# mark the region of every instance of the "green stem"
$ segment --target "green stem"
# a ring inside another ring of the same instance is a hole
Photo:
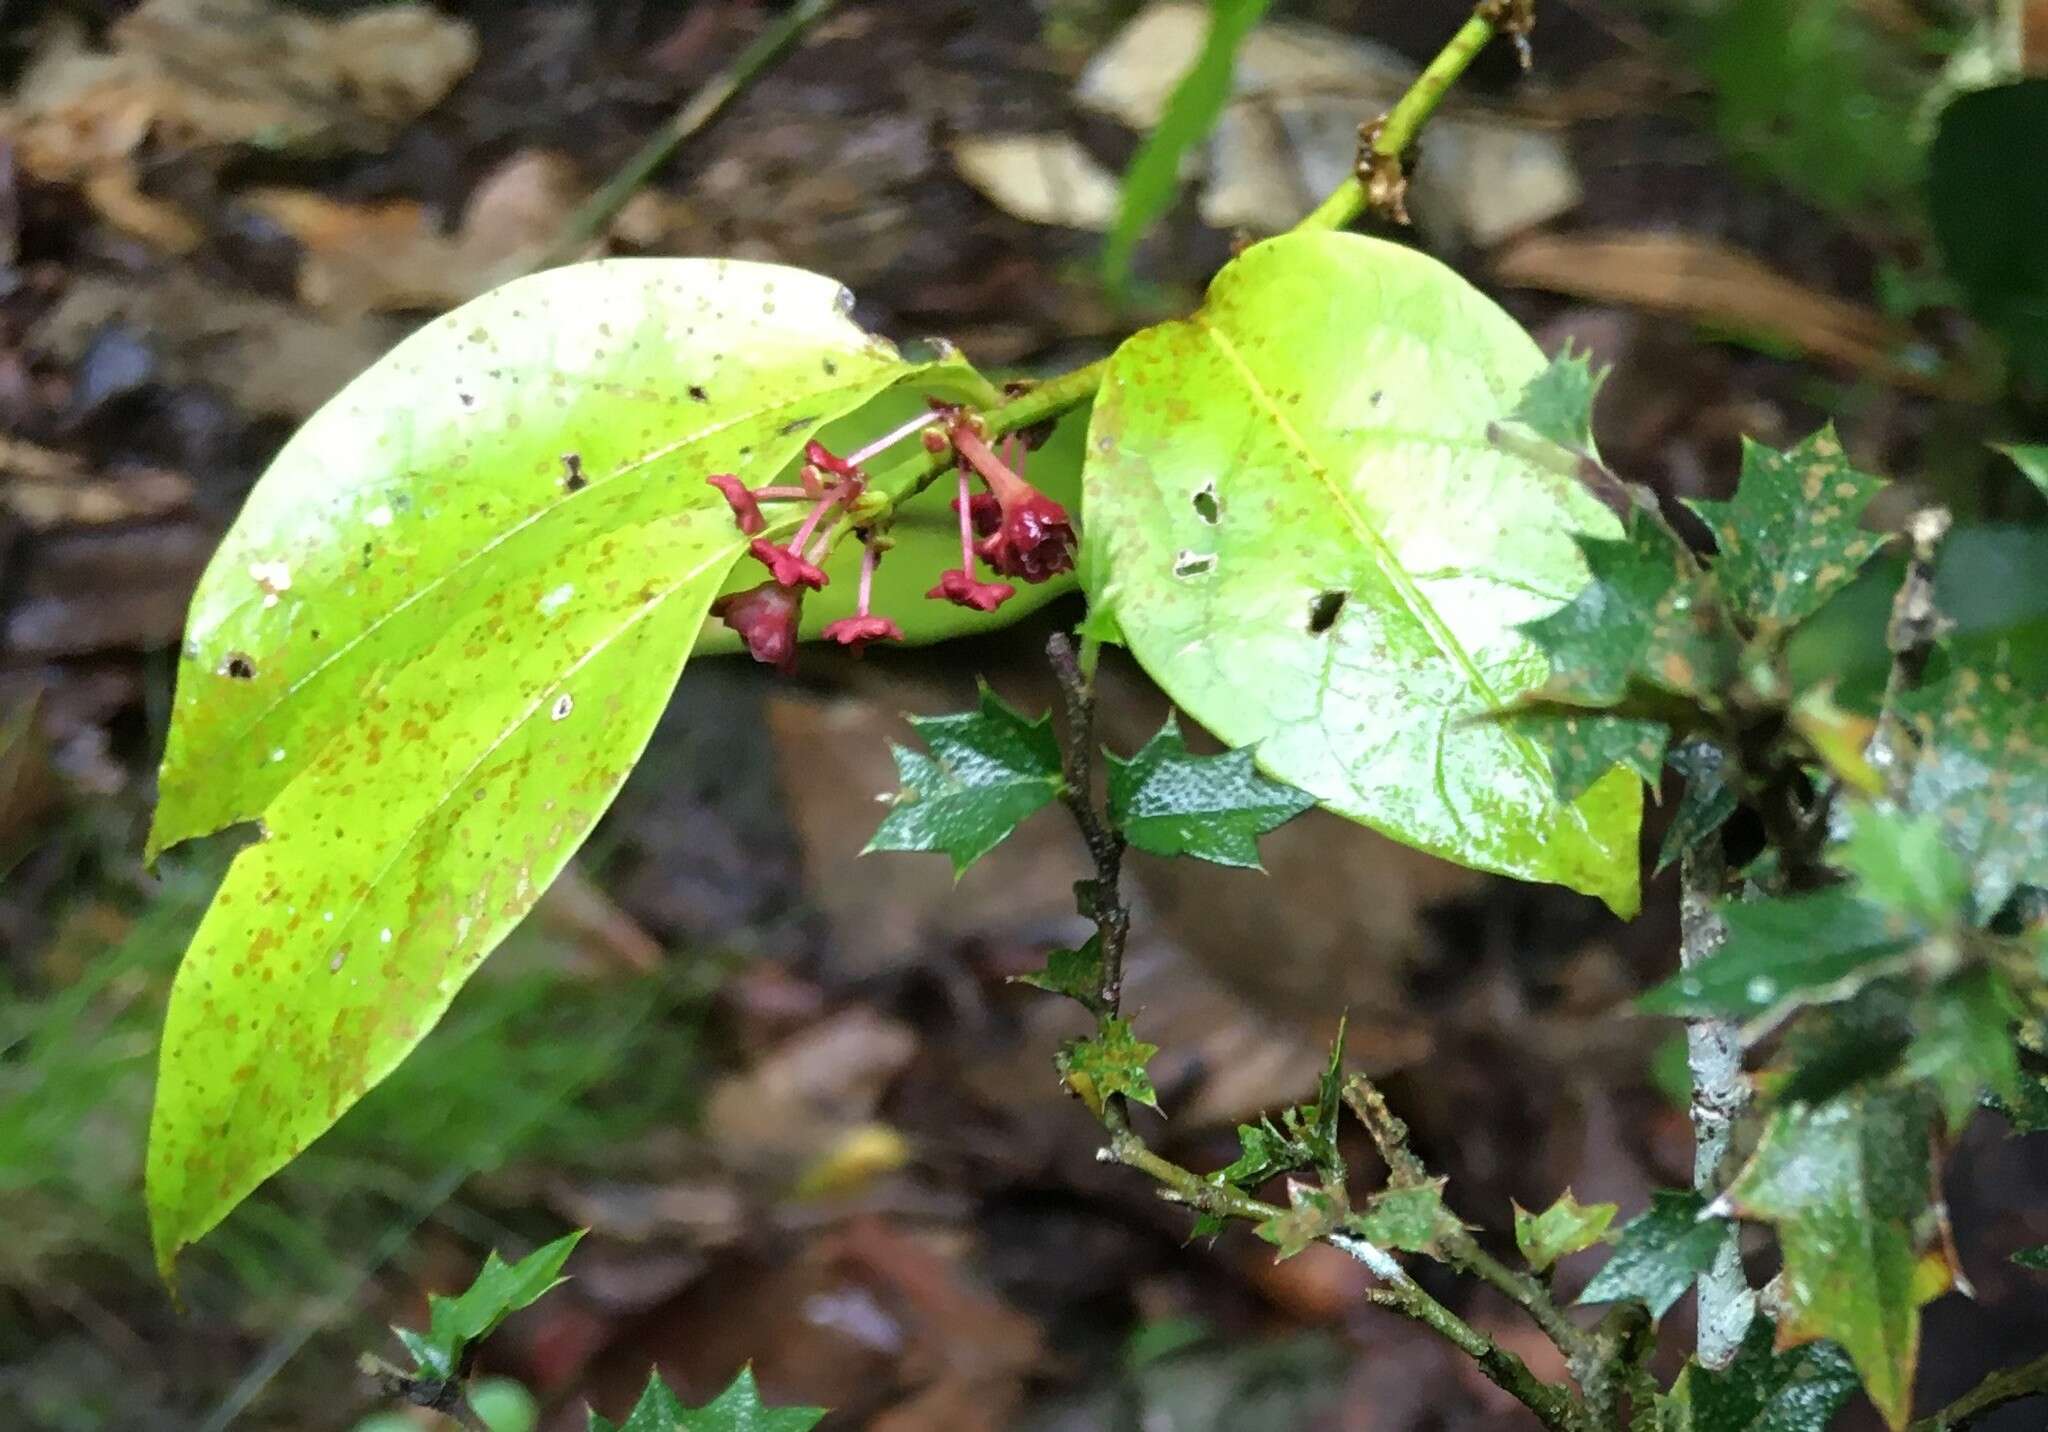
[[[2035,1396],[2048,1396],[2048,1354],[2029,1363],[1991,1375],[1976,1388],[1938,1412],[1911,1424],[1907,1432],[1962,1432],[1983,1416],[2011,1402]]]
[[[1482,4],[1373,128],[1361,162],[1376,160],[1398,166],[1450,89],[1499,31],[1494,7]],[[1356,174],[1343,183],[1294,228],[1297,233],[1343,229],[1358,218],[1368,206],[1367,186]]]

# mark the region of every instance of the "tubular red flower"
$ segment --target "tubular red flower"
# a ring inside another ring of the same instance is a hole
[[[904,637],[899,625],[890,619],[872,615],[858,615],[841,618],[826,625],[821,634],[825,640],[836,642],[858,653],[869,643],[878,640],[902,641]]]
[[[756,496],[735,474],[716,474],[705,480],[723,495],[733,511],[736,523],[742,533],[751,536],[761,531],[765,524]]]
[[[795,668],[798,623],[803,592],[796,587],[770,582],[718,598],[709,611],[740,635],[754,659],[786,674]]]
[[[847,459],[835,455],[820,442],[814,439],[807,442],[804,453],[806,463],[840,478],[858,478],[862,476],[858,465]]]
[[[942,572],[939,584],[926,593],[928,598],[945,600],[966,608],[983,612],[992,612],[1016,594],[1014,586],[1003,582],[983,583],[975,580],[967,570],[950,569]]]
[[[971,495],[968,500],[970,522],[975,534],[984,537],[992,536],[999,530],[1001,523],[1001,506],[993,495],[985,493]],[[951,504],[957,512],[959,508],[960,499],[956,498]]]
[[[966,421],[959,421],[951,429],[952,442],[962,458],[987,481],[1000,515],[996,528],[975,545],[975,552],[999,574],[1037,583],[1072,568],[1077,536],[1064,506],[1044,495],[1002,461]]]
[[[788,587],[805,587],[815,590],[822,589],[829,581],[822,569],[798,552],[781,546],[765,538],[755,537],[749,547],[750,554],[766,565],[775,583]]]

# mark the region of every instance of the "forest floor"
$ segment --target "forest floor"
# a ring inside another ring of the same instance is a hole
[[[1364,1299],[1365,1270],[1322,1246],[1283,1262],[1242,1230],[1190,1245],[1187,1216],[1094,1156],[1100,1129],[1056,1082],[1051,1052],[1079,1027],[1049,998],[1005,982],[1074,934],[1070,882],[1086,872],[1071,831],[1040,821],[955,884],[937,857],[863,858],[904,712],[959,708],[979,671],[1029,710],[1051,704],[1043,637],[1076,613],[1068,597],[1007,634],[942,648],[807,660],[794,683],[728,656],[694,662],[641,767],[570,873],[401,1071],[189,1258],[181,1311],[150,1272],[138,1177],[164,989],[225,857],[207,845],[140,862],[186,599],[239,502],[292,428],[406,331],[557,245],[570,212],[772,18],[748,0],[450,4],[341,34],[350,7],[247,0],[98,1],[0,11],[0,720],[35,703],[35,731],[0,748],[0,1414],[11,1428],[349,1428],[378,1407],[357,1362],[482,1256],[588,1226],[570,1285],[506,1327],[484,1364],[533,1390],[549,1429],[578,1428],[585,1401],[617,1417],[653,1362],[694,1402],[751,1359],[769,1399],[834,1407],[832,1427],[1508,1432],[1534,1425],[1456,1353]],[[1236,1121],[1306,1094],[1344,1008],[1353,1062],[1378,1076],[1463,1215],[1497,1230],[1566,1189],[1633,1210],[1691,1168],[1671,1027],[1625,1010],[1675,959],[1674,889],[1662,878],[1631,925],[1563,892],[1470,874],[1319,815],[1266,841],[1267,877],[1140,865],[1130,996],[1158,1044],[1163,1146],[1200,1169],[1229,1161]],[[1892,358],[1913,319],[1884,299],[1901,240],[1728,153],[1693,53],[1641,5],[1544,0],[1533,76],[1489,53],[1445,119],[1516,146],[1518,182],[1461,194],[1453,155],[1424,188],[1419,240],[1491,291],[1551,349],[1574,339],[1617,368],[1597,411],[1604,455],[1667,498],[1727,495],[1744,435],[1787,441],[1834,415],[1863,466],[1924,475],[1957,421],[1952,392]],[[1102,198],[1137,136],[1076,87],[1136,4],[844,3],[669,160],[587,251],[741,255],[821,269],[854,287],[864,323],[900,336],[945,333],[985,364],[1039,369],[1096,356],[1150,314],[1188,306],[1237,238],[1220,169],[1140,248],[1137,308],[1113,304],[1093,268]],[[1978,1295],[1929,1308],[1921,1394],[1928,1407],[2048,1343],[2048,1300],[1990,1250],[2048,1239],[2048,1140],[2012,1141],[1987,1118],[1956,1153],[1947,1193]],[[1369,118],[1385,64],[1426,59],[1466,7],[1315,1],[1279,13],[1390,48],[1336,54],[1351,69],[1243,105],[1264,213],[1328,171],[1330,114]],[[1545,1372],[1556,1356],[1509,1304],[1424,1272],[1438,1294]],[[1104,719],[1113,742],[1136,744],[1165,704],[1132,668],[1110,664]]]

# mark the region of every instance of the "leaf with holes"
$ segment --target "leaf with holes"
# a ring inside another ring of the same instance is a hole
[[[1735,612],[1760,632],[1782,632],[1812,614],[1850,582],[1881,545],[1881,537],[1859,527],[1863,510],[1884,484],[1851,466],[1831,426],[1782,452],[1745,439],[1739,483],[1734,498],[1725,502],[1698,500],[1689,503],[1714,532],[1719,550],[1713,567],[1719,588]]]
[[[1108,795],[1111,818],[1133,847],[1159,856],[1190,856],[1226,866],[1259,869],[1257,839],[1312,807],[1313,796],[1259,775],[1247,749],[1207,757],[1190,754],[1175,718],[1170,715],[1165,725],[1129,760],[1109,754]]]
[[[1553,798],[1550,756],[1534,739],[1484,720],[1544,681],[1544,657],[1519,627],[1570,601],[1587,581],[1575,535],[1615,531],[1613,515],[1569,478],[1546,472],[1490,444],[1487,430],[1545,364],[1539,350],[1508,316],[1444,266],[1412,250],[1348,234],[1288,235],[1250,248],[1218,276],[1201,313],[1136,334],[1111,358],[1093,414],[1085,474],[1083,584],[1112,613],[1131,652],[1185,712],[1233,746],[1255,748],[1259,767],[1333,809],[1412,845],[1483,869],[1570,885],[1632,912],[1638,901],[1639,781],[1614,772],[1569,806]]]
[[[1837,1411],[1856,1390],[1858,1380],[1853,1366],[1840,1348],[1828,1343],[1810,1343],[1781,1351],[1775,1347],[1775,1330],[1768,1317],[1756,1316],[1733,1362],[1719,1371],[1690,1362],[1667,1395],[1658,1399],[1658,1432],[1827,1432]]]
[[[1785,1310],[1778,1341],[1788,1345],[1825,1337],[1843,1346],[1853,1361],[1871,1399],[1895,1429],[1906,1423],[1919,1344],[1920,1305],[1948,1284],[1937,1255],[1921,1257],[1931,1186],[1931,1108],[1918,1089],[1874,1089],[1774,1113],[1755,1152],[1726,1195],[1740,1214],[1774,1224],[1784,1261],[1782,1282]]]
[[[1581,1293],[1579,1303],[1590,1304],[1636,1299],[1644,1302],[1653,1316],[1660,1318],[1712,1262],[1726,1235],[1727,1220],[1703,1216],[1705,1203],[1696,1193],[1662,1190],[1653,1193],[1651,1208],[1622,1228],[1615,1252]]]
[[[1914,767],[1909,790],[1910,807],[1938,818],[1947,843],[1970,866],[1976,919],[1988,922],[2020,885],[2048,886],[2048,704],[2038,688],[2013,669],[2007,648],[2001,643],[1985,660],[1958,665],[1944,681],[1913,693],[1902,704],[1921,734],[1923,749]]]
[[[644,259],[566,267],[513,283],[423,328],[341,392],[290,440],[255,489],[200,583],[188,623],[151,848],[259,817],[264,837],[240,853],[188,950],[169,998],[146,1181],[157,1253],[164,1266],[392,1069],[432,1026],[466,977],[526,911],[588,833],[643,748],[716,592],[745,547],[707,473],[763,479],[797,453],[810,430],[903,379],[939,377],[851,323],[839,285],[796,270],[756,264]]]
[[[1002,841],[1024,820],[1057,798],[1063,784],[1059,749],[1047,714],[1030,721],[983,685],[977,711],[909,719],[929,748],[929,755],[896,745],[894,753],[902,786],[866,851],[943,851],[950,856],[957,876]]]
[[[592,1411],[587,1420],[587,1432],[809,1432],[826,1416],[823,1409],[803,1407],[764,1407],[751,1366],[746,1366],[716,1399],[699,1409],[687,1408],[656,1373],[651,1375],[641,1397],[622,1424],[613,1424]]]

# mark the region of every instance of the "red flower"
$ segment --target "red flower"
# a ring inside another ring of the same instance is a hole
[[[1036,583],[1072,568],[1076,534],[1064,506],[1045,496],[999,458],[972,426],[962,419],[950,431],[956,451],[988,483],[998,514],[993,532],[986,529],[986,508],[978,498],[971,502],[968,515],[983,536],[973,550],[998,573]]]
[[[822,589],[829,580],[821,568],[805,558],[801,553],[757,536],[750,544],[749,553],[767,566],[776,584],[788,587],[805,587],[815,590]],[[808,527],[800,537],[808,535]]]
[[[939,584],[925,594],[929,598],[946,600],[966,608],[983,612],[992,612],[1015,595],[1015,587],[1007,583],[984,583],[976,581],[968,571],[957,569],[943,571]]]
[[[976,543],[976,553],[999,573],[1037,584],[1072,568],[1076,535],[1063,506],[1019,480],[1020,491],[1007,497],[999,491],[1000,521],[997,532]]]
[[[826,625],[821,632],[822,638],[851,648],[857,655],[868,643],[879,640],[903,641],[904,635],[898,624],[889,619],[871,615],[858,615],[841,618]]]
[[[710,612],[740,635],[754,659],[786,674],[794,669],[802,590],[770,581],[744,591],[720,597],[711,605]]]
[[[995,535],[1000,528],[1002,516],[1001,505],[991,493],[974,494],[968,499],[970,524],[978,536],[987,537]],[[950,505],[958,512],[960,499],[955,498]]]
[[[735,475],[723,474],[709,476],[706,481],[722,493],[732,508],[739,530],[747,536],[761,532],[765,524],[755,494]]]

